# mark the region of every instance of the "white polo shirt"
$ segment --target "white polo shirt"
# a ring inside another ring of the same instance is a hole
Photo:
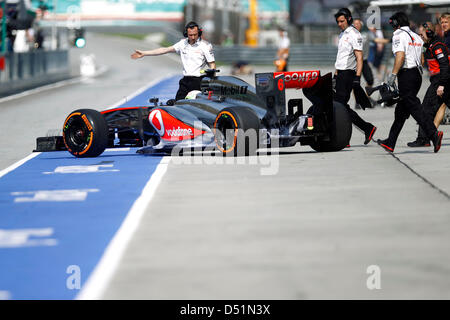
[[[201,70],[208,67],[206,63],[214,62],[215,60],[212,47],[210,43],[199,38],[193,45],[189,45],[188,39],[183,39],[178,42],[173,46],[176,52],[180,54],[183,66],[183,76],[192,76],[201,77],[200,69]]]
[[[338,51],[335,66],[336,70],[356,70],[357,64],[355,55],[353,50],[363,50],[363,39],[359,31],[353,26],[348,26],[339,36]]]
[[[278,49],[289,49],[290,45],[290,40],[286,34],[282,34],[284,35],[279,39],[278,45]]]
[[[392,50],[394,54],[401,51],[405,53],[405,61],[402,68],[412,68],[421,66],[421,58],[423,43],[424,43],[420,36],[410,30],[410,27],[405,26],[398,29],[393,33],[392,44]]]

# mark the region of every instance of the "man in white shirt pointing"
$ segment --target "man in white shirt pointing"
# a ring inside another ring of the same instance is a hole
[[[202,34],[202,30],[196,22],[191,21],[186,26],[184,32],[185,39],[181,40],[172,46],[168,47],[163,47],[156,49],[147,51],[141,50],[137,50],[131,55],[132,59],[137,59],[146,56],[155,56],[173,52],[180,54],[183,67],[183,73],[184,77],[179,81],[179,88],[175,100],[184,99],[189,92],[193,90],[200,90],[202,71],[206,68],[216,69],[216,66],[212,46],[211,44],[201,38]]]

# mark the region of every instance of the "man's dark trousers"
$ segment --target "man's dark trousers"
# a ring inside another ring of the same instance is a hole
[[[398,73],[398,84],[400,100],[397,104],[395,111],[395,118],[390,130],[389,137],[384,143],[393,149],[394,148],[400,133],[406,120],[407,120],[411,114],[413,117],[422,128],[429,139],[433,138],[437,128],[434,126],[433,121],[426,116],[420,103],[420,101],[417,95],[420,89],[422,81],[422,77],[418,68],[413,68],[411,69],[401,69]]]
[[[366,133],[371,131],[373,127],[370,123],[365,121],[359,116],[357,112],[350,108],[348,104],[353,87],[353,81],[355,77],[356,73],[354,70],[338,70],[336,78],[336,93],[334,97],[334,100],[339,102],[344,105],[347,109],[351,118],[352,123],[361,130]]]
[[[436,93],[439,86],[439,76],[434,76],[430,78],[430,85],[427,90],[424,99],[422,103],[422,108],[425,116],[429,119],[433,120],[441,104],[441,100]],[[425,133],[425,131],[419,126],[418,138],[416,139],[425,142],[429,142],[429,140]]]

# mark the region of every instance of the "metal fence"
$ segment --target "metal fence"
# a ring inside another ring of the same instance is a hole
[[[69,78],[70,76],[68,51],[64,50],[47,51],[41,50],[22,53],[7,53],[5,56],[5,69],[0,72],[0,96],[4,96],[24,90],[60,80]]]

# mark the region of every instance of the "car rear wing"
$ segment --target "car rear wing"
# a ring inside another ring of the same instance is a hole
[[[264,119],[267,126],[275,126],[277,123],[286,121],[289,122],[295,119],[299,115],[303,114],[303,104],[302,99],[293,99],[289,100],[287,105],[288,113],[286,113],[286,100],[285,89],[303,89],[303,93],[307,99],[315,105],[315,109],[319,112],[331,113],[328,115],[332,117],[332,96],[331,73],[321,76],[320,70],[312,70],[310,71],[297,71],[285,72],[259,73],[255,74],[255,86],[258,97],[262,99],[267,107],[268,111]]]

